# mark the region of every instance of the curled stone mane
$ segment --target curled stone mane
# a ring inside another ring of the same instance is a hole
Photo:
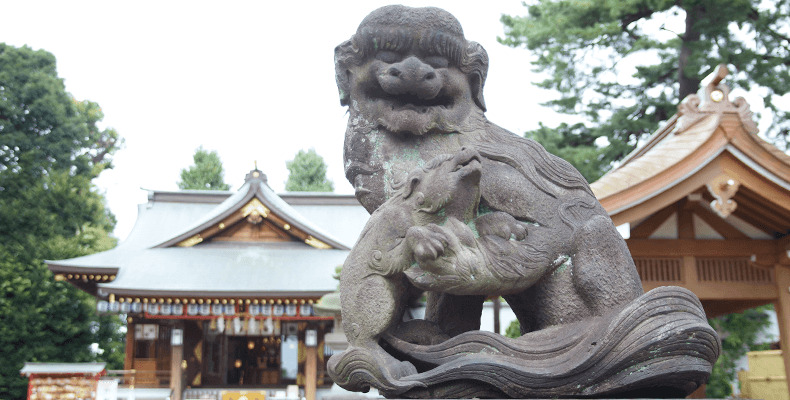
[[[581,190],[593,196],[592,192],[585,178],[570,164],[566,161],[549,153],[535,141],[518,137],[489,122],[480,143],[476,143],[476,147],[484,157],[505,163],[517,169],[540,190],[550,196],[557,198],[558,194],[547,182],[560,187],[571,190]]]
[[[394,27],[364,27],[354,38],[352,43],[360,50],[359,55],[363,59],[381,50],[396,51],[405,51],[413,47],[415,38],[413,32],[404,28]],[[465,42],[463,38],[447,34],[442,31],[429,31],[417,39],[417,45],[419,49],[427,53],[446,57],[451,64],[461,66],[464,58]]]

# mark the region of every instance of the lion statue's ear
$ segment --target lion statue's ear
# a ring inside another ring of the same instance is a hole
[[[349,105],[350,90],[349,73],[348,68],[349,64],[355,57],[357,52],[354,47],[352,42],[352,38],[335,47],[334,56],[336,77],[336,81],[339,93],[340,101],[341,105],[345,106]]]
[[[483,90],[487,74],[489,60],[487,53],[481,45],[472,41],[468,41],[466,51],[466,57],[462,62],[461,69],[468,77],[473,99],[478,107],[483,111],[486,111],[486,107],[483,94]]]

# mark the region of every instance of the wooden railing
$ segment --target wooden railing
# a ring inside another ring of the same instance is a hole
[[[640,277],[643,282],[655,282],[676,283],[683,282],[682,258],[645,258],[639,257],[634,259]]]
[[[761,284],[771,284],[775,282],[772,269],[754,264],[748,257],[735,258],[731,257],[697,257],[694,264],[696,271],[697,281],[701,283],[738,283]],[[685,282],[688,274],[684,272],[683,261],[682,257],[635,257],[634,261],[642,282],[649,283],[681,284]]]
[[[755,283],[763,283],[767,284],[774,283],[773,273],[771,269],[758,266],[753,264],[749,258],[696,258],[697,275],[700,282],[732,282]]]

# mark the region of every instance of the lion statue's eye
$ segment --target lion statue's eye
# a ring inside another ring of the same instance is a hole
[[[447,58],[440,56],[429,56],[424,59],[424,62],[434,68],[446,68],[449,66],[449,62]]]
[[[382,257],[382,252],[378,250],[374,250],[372,253],[372,258],[376,261],[381,261]]]
[[[400,61],[402,58],[401,54],[391,51],[379,51],[375,56],[376,59],[390,64]]]

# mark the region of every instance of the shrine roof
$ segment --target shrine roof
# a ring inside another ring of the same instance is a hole
[[[99,295],[116,294],[169,293],[173,294],[220,295],[226,292],[233,295],[285,295],[289,293],[321,294],[335,290],[337,283],[332,277],[336,266],[343,264],[350,246],[356,239],[370,216],[353,196],[328,193],[287,193],[277,196],[266,183],[265,175],[252,176],[254,170],[238,191],[149,191],[149,202],[138,206],[138,218],[129,236],[114,249],[71,259],[46,261],[52,271],[72,279],[72,275],[96,279],[94,288]],[[184,240],[219,224],[229,215],[239,215],[239,209],[255,201],[269,213],[267,220],[277,217],[280,224],[291,225],[284,232],[298,232],[326,245],[318,248],[307,239],[271,242],[222,240],[213,241],[209,238],[201,243],[184,247]]]
[[[301,215],[285,201],[274,193],[267,183],[266,175],[257,170],[249,172],[244,184],[240,189],[186,228],[178,232],[173,236],[166,239],[154,247],[168,247],[176,245],[218,223],[247,204],[253,199],[258,199],[264,207],[284,220],[291,226],[297,227],[306,233],[335,249],[348,250],[350,246],[343,243]]]
[[[297,242],[284,242],[246,245],[214,243],[188,248],[177,247],[148,249],[136,252],[128,252],[123,258],[113,260],[120,269],[114,282],[98,284],[100,296],[112,293],[119,295],[144,295],[150,293],[168,293],[172,295],[197,296],[210,294],[215,295],[251,296],[265,293],[270,296],[285,295],[290,293],[311,294],[321,294],[335,290],[338,282],[332,279],[336,266],[342,265],[348,253],[344,250],[332,250],[316,249]],[[97,255],[95,262],[102,263],[101,256]]]
[[[716,72],[707,78],[699,95],[688,96],[678,108],[679,112],[617,166],[590,186],[601,203],[617,223],[631,222],[637,217],[636,213],[618,220],[617,215],[652,200],[656,205],[651,207],[652,212],[660,208],[657,199],[674,190],[673,196],[686,196],[679,191],[695,190],[706,183],[692,187],[691,177],[697,177],[700,182],[704,179],[710,180],[717,176],[727,176],[747,185],[753,182],[752,189],[766,196],[771,196],[759,190],[757,181],[767,182],[785,205],[790,191],[790,157],[757,135],[758,130],[748,105],[743,98],[729,100],[729,89],[722,81],[728,73],[725,66],[719,66]],[[737,165],[737,169],[716,165],[724,157],[728,166]],[[648,213],[646,208],[639,216]],[[767,187],[760,182],[759,188]],[[678,199],[669,199],[662,204]],[[689,186],[683,189],[678,189],[683,185]]]

